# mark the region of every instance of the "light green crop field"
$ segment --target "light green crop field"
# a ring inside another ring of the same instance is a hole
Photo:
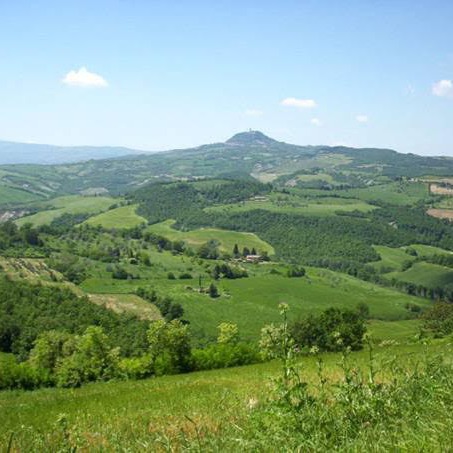
[[[22,190],[0,185],[0,206],[15,204],[20,204],[33,202],[42,199],[42,197],[38,195]]]
[[[379,287],[343,274],[308,267],[307,278],[291,278],[268,273],[273,265],[250,265],[249,278],[231,280],[223,279],[216,283],[222,296],[214,299],[205,294],[199,292],[199,276],[202,276],[202,285],[205,289],[213,281],[207,273],[191,272],[193,278],[188,280],[169,280],[164,275],[156,273],[156,278],[152,278],[152,272],[138,280],[114,280],[110,278],[90,278],[80,286],[88,293],[126,294],[134,293],[138,287],[146,287],[154,289],[159,295],[167,296],[184,306],[184,318],[189,320],[193,331],[200,335],[216,337],[217,327],[221,322],[236,322],[244,338],[256,340],[263,325],[278,321],[279,315],[277,306],[280,301],[290,304],[290,319],[294,320],[312,313],[318,313],[330,307],[355,309],[358,304],[364,302],[369,306],[371,317],[389,321],[408,319],[411,315],[404,306],[409,303],[426,307],[430,306],[430,301],[404,294],[391,289]],[[255,274],[253,268],[260,268]]]
[[[184,440],[191,440],[197,446],[197,436],[201,442],[205,434],[221,437],[225,429],[237,429],[237,437],[256,407],[265,403],[271,391],[271,382],[280,372],[281,366],[277,361],[256,365],[140,380],[89,384],[77,389],[42,389],[31,392],[23,391],[0,391],[0,442],[5,448],[11,438],[13,451],[59,451],[58,446],[79,444],[81,451],[182,451]],[[380,372],[384,364],[394,360],[400,367],[414,368],[414,363],[442,352],[450,359],[451,352],[443,341],[439,341],[427,346],[418,344],[393,346],[375,349],[375,367]],[[328,353],[321,356],[325,366],[324,375],[329,386],[338,383],[343,375],[339,366],[341,354]],[[310,356],[301,358],[300,367],[303,381],[307,382],[311,390],[318,385],[317,358]],[[368,351],[363,351],[350,354],[351,367],[367,372]]]
[[[416,285],[422,285],[429,288],[435,288],[444,286],[453,283],[453,269],[435,264],[419,262],[414,264],[411,268],[403,272],[393,272],[385,275],[390,279],[394,278],[401,281],[415,284]]]
[[[260,201],[250,200],[238,203],[206,208],[206,212],[225,212],[229,213],[242,212],[259,209],[267,210],[273,212],[286,213],[303,214],[313,216],[324,216],[335,215],[337,211],[344,212],[350,212],[354,211],[369,212],[377,208],[363,201],[350,199],[333,198],[320,198],[315,200],[295,198],[281,201],[275,200]]]
[[[192,247],[198,247],[211,240],[215,240],[220,243],[219,248],[222,252],[232,253],[235,243],[242,250],[245,246],[250,249],[255,248],[259,254],[261,252],[266,252],[270,255],[274,255],[274,250],[272,246],[266,242],[260,239],[257,235],[250,233],[238,232],[213,228],[202,228],[190,231],[183,232],[176,230],[171,227],[174,223],[173,219],[149,226],[147,230],[151,232],[165,237],[173,241],[182,240]]]
[[[88,197],[76,195],[60,197],[50,200],[43,205],[44,206],[53,209],[43,210],[33,215],[24,217],[17,220],[16,223],[20,226],[26,223],[31,223],[35,226],[39,226],[49,224],[55,219],[65,214],[96,214],[107,210],[116,200],[110,197]]]
[[[93,226],[101,226],[107,229],[124,229],[131,228],[147,223],[146,219],[140,216],[136,213],[137,205],[129,205],[114,209],[90,218],[83,223]]]

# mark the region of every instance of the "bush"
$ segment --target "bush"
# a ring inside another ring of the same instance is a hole
[[[297,345],[302,348],[306,347],[309,348],[315,346],[322,351],[340,351],[349,348],[352,350],[360,350],[363,346],[363,337],[366,331],[365,320],[359,312],[329,308],[318,316],[311,315],[304,319],[293,324],[291,329],[292,335]]]
[[[213,344],[204,349],[197,349],[192,352],[192,366],[193,370],[205,370],[238,366],[261,362],[261,357],[257,349],[253,346],[243,343],[239,343],[237,344]]]

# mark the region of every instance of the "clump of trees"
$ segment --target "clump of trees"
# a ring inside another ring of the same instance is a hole
[[[235,266],[231,266],[225,263],[221,264],[216,264],[212,271],[212,277],[216,280],[221,279],[219,278],[235,279],[248,277],[248,274],[246,270]]]
[[[310,315],[305,318],[294,323],[291,328],[291,333],[297,346],[301,348],[309,348],[315,347],[322,351],[340,351],[348,348],[351,350],[360,350],[363,346],[363,338],[366,331],[365,316],[365,311],[362,306],[360,311],[342,310],[335,308],[329,308],[319,315]]]

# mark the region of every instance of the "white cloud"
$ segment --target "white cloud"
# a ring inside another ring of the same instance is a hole
[[[292,97],[288,97],[290,98],[286,98],[281,101],[281,105],[302,108],[313,108],[317,106],[316,102],[312,99],[299,99]]]
[[[367,115],[366,115],[361,114],[356,116],[356,121],[360,123],[367,123],[369,119]]]
[[[452,97],[453,99],[453,84],[452,80],[448,80],[444,79],[446,80],[441,80],[437,82],[432,85],[432,91],[433,95],[441,97]]]
[[[313,118],[310,120],[311,124],[312,124],[319,127],[320,126],[322,126],[322,123],[320,119],[318,118]]]
[[[261,110],[257,109],[248,109],[243,113],[247,116],[249,116],[256,117],[261,116],[265,113]]]
[[[82,67],[78,70],[72,70],[68,72],[62,80],[63,83],[70,86],[89,87],[107,87],[108,85],[107,81],[103,77],[98,74],[90,72],[84,67]]]

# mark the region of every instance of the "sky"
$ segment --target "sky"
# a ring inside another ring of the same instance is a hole
[[[431,155],[453,155],[453,1],[345,0],[214,1],[92,0],[88,1],[0,0],[0,140],[65,145],[110,145],[157,151],[223,141],[238,132],[250,129],[259,130],[277,140],[303,145],[338,145],[391,148],[403,152]]]

